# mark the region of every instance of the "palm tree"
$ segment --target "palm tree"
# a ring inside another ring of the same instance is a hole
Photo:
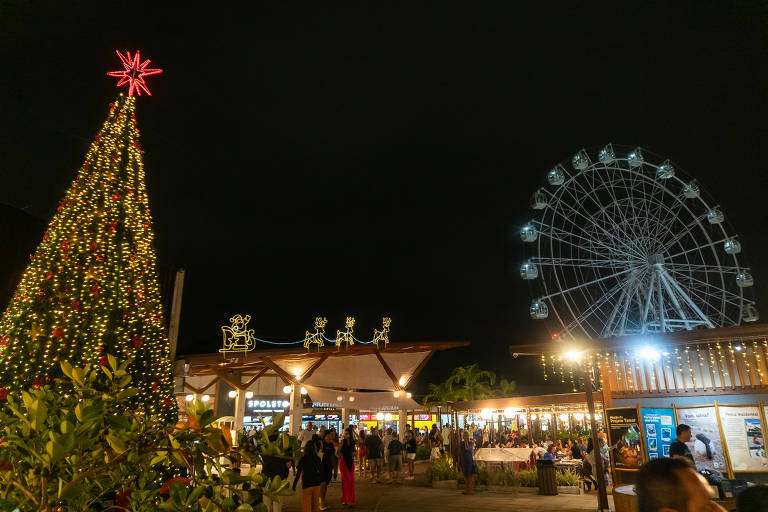
[[[429,389],[423,400],[423,405],[430,408],[434,406],[440,407],[445,406],[451,401],[455,400],[456,391],[452,388],[452,383],[447,380],[439,385],[431,384],[428,385]]]
[[[477,363],[469,366],[454,368],[451,375],[446,382],[458,386],[455,390],[457,397],[463,400],[471,400],[489,398],[492,394],[491,387],[494,383],[496,378],[495,374],[491,371],[485,370],[481,370]]]
[[[511,397],[516,395],[516,381],[509,381],[506,379],[502,378],[499,383],[497,388],[494,391],[495,396],[501,398]]]
[[[456,400],[456,391],[453,389],[452,384],[449,380],[447,380],[439,385],[431,384],[428,385],[429,390],[423,401],[423,405],[431,411],[431,410],[434,405],[437,409],[438,421],[441,425],[441,407],[447,407],[448,403]]]

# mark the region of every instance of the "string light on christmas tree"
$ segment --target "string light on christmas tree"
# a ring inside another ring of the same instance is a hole
[[[144,90],[143,76],[160,71],[147,69],[148,61],[141,63],[137,53],[132,62],[139,62],[138,73],[128,78],[136,82],[129,88],[129,97],[122,94],[110,106],[106,121],[92,143],[74,180],[62,199],[7,308],[0,321],[0,358],[0,386],[16,393],[23,389],[51,384],[60,374],[59,361],[64,360],[75,366],[97,368],[107,365],[107,353],[124,360],[131,360],[132,386],[138,388],[137,407],[149,414],[160,414],[171,420],[176,414],[170,353],[163,316],[153,232],[141,148],[135,114],[136,98],[130,95],[135,89]]]

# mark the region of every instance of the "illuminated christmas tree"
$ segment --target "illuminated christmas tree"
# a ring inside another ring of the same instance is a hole
[[[139,55],[122,57],[126,71],[110,74],[122,77],[119,85],[130,83],[128,97],[122,94],[111,104],[107,119],[92,143],[76,178],[62,200],[27,268],[8,307],[0,320],[0,387],[0,394],[49,385],[56,386],[53,379],[60,375],[60,359],[77,366],[108,365],[107,353],[122,359],[132,359],[133,386],[138,387],[137,408],[172,420],[176,414],[169,346],[163,317],[151,218],[135,113],[135,92],[148,91],[142,77],[161,71],[147,69],[148,60],[141,64]]]

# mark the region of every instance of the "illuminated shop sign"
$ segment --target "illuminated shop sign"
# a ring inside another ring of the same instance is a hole
[[[246,408],[251,411],[260,412],[265,412],[282,411],[289,407],[289,401],[281,399],[270,399],[254,399],[246,401]]]

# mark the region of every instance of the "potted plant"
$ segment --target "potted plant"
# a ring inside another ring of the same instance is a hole
[[[520,484],[519,492],[523,493],[536,494],[538,493],[538,475],[537,471],[534,467],[533,469],[527,469],[521,470],[517,473],[517,477]]]
[[[446,457],[430,461],[427,467],[426,472],[427,481],[435,488],[457,489],[458,483],[458,471],[455,466],[452,459]]]
[[[568,470],[556,470],[556,477],[557,489],[559,494],[580,494],[580,476],[573,472]]]
[[[262,490],[262,500],[268,512],[282,512],[283,501],[281,497],[293,495],[293,491],[288,480],[283,480],[280,476],[276,476],[271,480],[267,480]]]

